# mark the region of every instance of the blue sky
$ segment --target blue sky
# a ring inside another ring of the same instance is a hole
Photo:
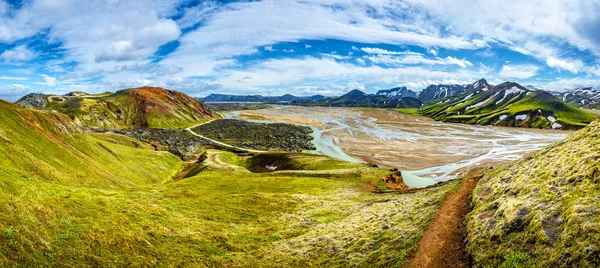
[[[63,93],[78,91],[96,93],[146,85],[153,85],[182,91],[196,97],[216,93],[279,95],[287,93],[298,95],[338,95],[355,88],[370,92],[404,85],[418,92],[429,84],[446,83],[467,83],[483,77],[494,84],[509,80],[550,90],[562,90],[586,86],[600,86],[600,0],[578,0],[513,1],[499,0],[477,1],[453,0],[343,0],[207,1],[32,0],[28,1],[0,0],[0,98],[13,101],[30,92]]]

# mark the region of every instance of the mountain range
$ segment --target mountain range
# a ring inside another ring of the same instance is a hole
[[[572,106],[542,90],[532,91],[514,82],[507,82],[491,87],[487,85],[482,88],[480,80],[469,86],[470,89],[456,96],[444,99],[420,108],[419,113],[439,121],[489,125],[520,127],[546,128],[561,129],[578,129],[584,127],[597,118],[597,116]]]
[[[576,88],[572,90],[564,92],[552,92],[553,95],[572,105],[577,107],[588,108],[600,108],[600,91],[590,87],[586,88]]]
[[[386,96],[393,99],[399,99],[407,97],[417,98],[418,94],[415,92],[405,87],[398,87],[386,90],[381,90],[377,91],[375,95],[380,96]]]
[[[100,94],[89,94],[81,92],[74,92],[64,95],[47,95],[36,93],[26,95],[15,103],[21,107],[57,111],[67,115],[73,119],[75,123],[83,127],[106,129],[118,129],[136,127],[153,127],[174,128],[190,126],[211,119],[214,115],[201,101],[179,92],[156,87],[141,87],[121,90],[114,93],[108,92]]]
[[[294,101],[289,104],[296,105],[318,106],[339,107],[367,107],[390,108],[414,108],[422,106],[422,102],[417,99],[412,97],[396,98],[392,98],[385,95],[367,94],[359,90],[355,89],[339,97],[331,97],[316,101]]]
[[[307,97],[302,97],[294,96],[290,94],[286,94],[281,96],[273,96],[251,95],[240,95],[218,94],[211,94],[207,96],[200,99],[206,102],[249,102],[272,103],[282,103],[296,101],[308,101],[312,100],[316,101],[326,98],[322,95],[315,95]]]

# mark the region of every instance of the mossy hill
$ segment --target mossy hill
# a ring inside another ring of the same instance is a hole
[[[404,262],[419,240],[445,195],[457,187],[457,181],[422,190],[404,193],[386,187],[382,178],[390,174],[389,170],[369,167],[363,164],[349,163],[321,156],[315,157],[307,154],[279,155],[294,169],[261,173],[252,173],[244,166],[265,164],[259,157],[248,161],[230,152],[207,150],[198,161],[185,163],[170,152],[156,151],[146,143],[115,133],[85,133],[69,116],[53,111],[42,111],[22,108],[0,100],[0,258],[0,267],[132,267],[155,266],[159,267],[288,266],[397,266]],[[384,193],[373,194],[373,189],[385,189]]]
[[[418,110],[420,114],[439,121],[487,125],[536,128],[569,129],[581,129],[597,118],[596,115],[586,112],[568,104],[545,91],[531,91],[514,82],[506,82],[495,86],[490,86],[466,91],[458,96],[443,99],[435,103],[423,107]]]
[[[64,95],[54,95],[32,94],[26,96],[16,102],[20,107],[53,110],[66,114],[74,120],[78,125],[89,128],[108,129],[115,129],[145,127],[158,128],[183,128],[206,121],[213,117],[212,112],[199,100],[179,92],[156,87],[142,87],[121,90],[115,93],[91,94],[80,92],[75,92]]]
[[[477,267],[600,267],[600,122],[596,121],[587,127],[571,135],[566,139],[539,151],[528,155],[522,159],[489,172],[481,179],[473,194],[472,202],[473,210],[467,217],[468,249]]]

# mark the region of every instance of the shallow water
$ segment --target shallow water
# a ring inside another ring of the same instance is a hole
[[[402,170],[405,181],[410,187],[421,187],[454,178],[459,172],[475,165],[496,165],[518,159],[525,153],[537,150],[554,142],[564,139],[570,132],[560,131],[521,129],[446,123],[438,122],[422,117],[407,115],[382,109],[276,106],[270,109],[228,113],[226,117],[258,120],[262,122],[284,122],[308,125],[314,128],[314,143],[318,153],[353,162],[359,161],[375,163],[381,166],[398,168]]]

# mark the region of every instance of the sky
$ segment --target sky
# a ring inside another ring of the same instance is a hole
[[[314,0],[240,1],[190,1],[170,0],[152,1],[86,0],[0,0],[0,98],[13,101],[28,93],[37,92],[60,94],[76,91],[98,93],[148,85],[177,90],[199,98],[212,93],[280,95],[288,93],[303,96],[316,94],[339,95],[353,89],[360,89],[373,94],[376,90],[402,86],[418,91],[430,84],[462,84],[485,78],[492,84],[511,81],[555,91],[563,91],[577,87],[600,86],[600,0],[484,0],[478,1],[456,0]]]

